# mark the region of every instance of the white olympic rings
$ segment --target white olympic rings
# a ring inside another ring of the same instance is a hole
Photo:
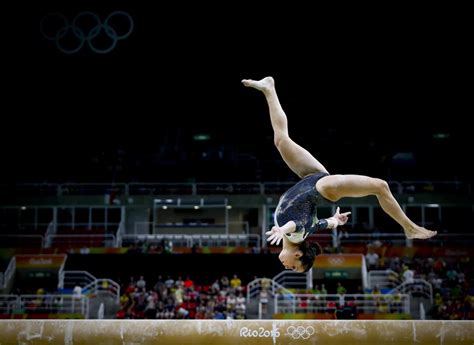
[[[310,326],[306,327],[300,326],[294,327],[296,326],[289,326],[287,329],[286,334],[291,336],[294,339],[300,339],[298,338],[305,339],[309,339],[309,337],[315,333],[314,327]]]

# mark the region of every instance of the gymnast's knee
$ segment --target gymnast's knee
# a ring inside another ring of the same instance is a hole
[[[377,192],[377,194],[381,194],[381,195],[390,193],[390,189],[388,183],[384,180],[377,178],[374,179],[375,188]]]

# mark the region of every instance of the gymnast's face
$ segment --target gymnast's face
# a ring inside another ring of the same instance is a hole
[[[302,252],[295,246],[296,247],[284,248],[283,248],[279,255],[279,259],[285,268],[285,269],[289,269],[294,271],[297,272],[304,272],[304,269],[300,260],[301,255],[302,257]]]

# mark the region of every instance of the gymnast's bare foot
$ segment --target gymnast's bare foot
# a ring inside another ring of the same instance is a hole
[[[274,79],[271,77],[267,77],[258,81],[247,79],[242,80],[242,83],[247,87],[251,87],[263,92],[268,91],[274,88]]]
[[[427,239],[432,237],[436,235],[438,233],[435,231],[431,231],[422,227],[415,225],[415,226],[405,229],[404,229],[406,237],[409,239]]]

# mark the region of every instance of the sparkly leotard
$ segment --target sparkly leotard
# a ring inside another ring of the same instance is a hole
[[[310,234],[316,232],[321,226],[322,222],[318,220],[317,213],[317,206],[324,200],[331,202],[320,195],[316,188],[316,183],[320,178],[330,175],[326,173],[318,173],[307,176],[297,183],[283,194],[280,198],[278,205],[275,211],[274,218],[275,225],[282,226],[291,221],[296,222],[296,231],[286,235],[289,240],[294,243],[300,243]]]

